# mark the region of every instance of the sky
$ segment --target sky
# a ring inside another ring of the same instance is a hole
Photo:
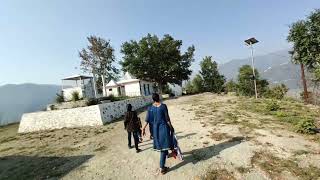
[[[77,52],[87,46],[87,36],[94,35],[110,40],[114,48],[117,61],[121,60],[122,56],[120,52],[121,44],[130,40],[137,40],[149,33],[162,37],[165,34],[170,34],[175,38],[183,41],[183,52],[189,45],[194,45],[196,49],[195,54],[195,61],[192,66],[195,71],[198,69],[199,63],[204,56],[211,56],[219,63],[224,63],[233,59],[245,58],[250,55],[250,51],[243,41],[250,37],[255,37],[260,41],[255,47],[255,54],[259,55],[290,48],[290,44],[286,40],[290,24],[298,20],[303,19],[315,9],[320,7],[319,0],[230,0],[156,0],[44,0],[17,1],[13,0],[2,0],[0,4],[0,85],[7,84],[29,83],[50,84],[60,84],[62,78],[73,74],[81,73],[79,67],[80,59]]]

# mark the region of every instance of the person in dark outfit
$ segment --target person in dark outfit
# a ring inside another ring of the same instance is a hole
[[[132,106],[133,105],[129,104],[127,106],[127,111],[125,115],[125,117],[124,126],[128,133],[128,146],[130,149],[132,148],[131,143],[131,135],[133,135],[134,139],[135,148],[137,153],[141,151],[142,150],[138,148],[139,139],[138,134],[140,129],[140,125],[138,119],[137,113],[136,111],[132,111]]]
[[[160,151],[160,170],[161,174],[165,174],[168,170],[168,167],[165,167],[165,164],[166,158],[168,154],[168,150],[173,150],[173,137],[174,129],[171,123],[167,107],[166,105],[160,102],[160,99],[158,94],[154,93],[152,96],[154,102],[152,106],[150,107],[149,108],[148,112],[147,117],[153,117],[153,120],[151,120],[153,123],[153,146],[154,150]],[[144,136],[145,134],[145,129],[148,124],[148,123],[144,126],[143,131]]]

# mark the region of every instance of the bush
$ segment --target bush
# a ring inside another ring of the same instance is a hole
[[[80,97],[79,92],[75,91],[73,92],[72,92],[71,96],[72,94],[72,101],[76,101],[80,100]]]
[[[279,85],[278,85],[270,89],[268,89],[264,95],[265,97],[269,98],[276,99],[280,100],[284,98],[285,94],[288,92],[288,88],[283,84]]]
[[[64,96],[62,94],[58,94],[57,92],[55,101],[58,103],[66,102],[65,101]]]
[[[91,98],[86,100],[86,105],[89,106],[98,104],[99,101],[98,100],[94,98]]]
[[[276,102],[278,101],[271,100],[273,101],[268,101],[266,104],[266,110],[269,111],[278,111],[276,110],[280,109],[280,105]]]
[[[296,127],[296,132],[307,134],[313,134],[315,133],[314,129],[317,127],[314,125],[314,120],[307,118],[305,118],[303,119],[296,124],[295,129]]]

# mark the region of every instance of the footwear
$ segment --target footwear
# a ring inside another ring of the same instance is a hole
[[[150,136],[150,140],[154,139],[153,138],[153,136]]]
[[[137,153],[141,152],[142,150],[141,149],[137,149],[136,152]]]
[[[160,173],[163,175],[167,173],[169,168],[170,167],[163,167],[165,168],[160,168]]]
[[[130,145],[128,145],[128,148],[130,149],[134,148]]]

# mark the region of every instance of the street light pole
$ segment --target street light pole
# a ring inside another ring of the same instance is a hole
[[[251,38],[250,38],[246,40],[245,39],[245,43],[249,46],[250,46],[251,50],[251,63],[253,74],[254,86],[255,92],[255,96],[256,100],[258,98],[257,87],[256,82],[256,78],[254,64],[254,59],[253,48],[253,44],[258,43],[259,41],[253,37]]]
[[[250,42],[251,54],[251,62],[253,74],[254,81],[255,95],[256,100],[258,97],[257,91],[256,78],[254,64],[254,58],[253,49],[252,42]]]

